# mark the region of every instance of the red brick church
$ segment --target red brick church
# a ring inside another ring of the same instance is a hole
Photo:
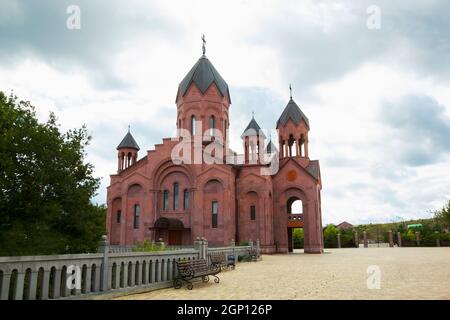
[[[291,97],[276,123],[279,143],[278,151],[272,141],[268,141],[253,117],[242,135],[244,155],[238,155],[228,147],[228,137],[225,133],[230,126],[229,110],[231,103],[229,87],[204,53],[179,84],[176,98],[177,114],[176,123],[178,132],[187,131],[193,135],[189,145],[193,155],[214,146],[213,158],[223,160],[220,164],[203,161],[190,163],[173,161],[173,151],[184,137],[166,138],[152,150],[147,151],[144,157],[138,158],[139,146],[129,131],[118,146],[118,172],[111,176],[111,182],[107,190],[107,222],[108,237],[111,244],[128,245],[161,238],[170,245],[191,245],[196,237],[205,237],[211,245],[227,245],[234,239],[236,243],[259,239],[262,251],[266,253],[287,252],[293,249],[292,228],[304,228],[304,250],[309,253],[323,253],[321,210],[321,180],[318,160],[310,160],[308,150],[309,120]],[[263,174],[270,164],[263,160],[266,155],[272,155],[272,161],[277,161],[277,170],[272,174]],[[222,139],[217,139],[216,133],[224,133]]]

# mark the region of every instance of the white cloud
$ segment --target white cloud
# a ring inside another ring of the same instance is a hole
[[[86,22],[96,21],[95,26],[83,25],[83,36],[78,39],[79,55],[69,41],[57,38],[67,34],[59,30],[53,39],[39,35],[42,42],[26,38],[34,34],[21,29],[16,35],[0,33],[13,44],[9,58],[18,58],[12,63],[6,59],[0,61],[0,90],[8,92],[12,89],[22,99],[30,100],[36,107],[41,120],[46,120],[49,111],[55,111],[63,130],[86,124],[93,137],[87,158],[96,166],[96,174],[103,178],[97,201],[104,203],[109,174],[116,171],[116,147],[122,138],[129,123],[141,149],[140,156],[174,132],[176,109],[174,101],[178,84],[201,55],[200,35],[205,32],[207,40],[207,55],[231,88],[231,126],[232,148],[241,151],[240,135],[250,119],[252,110],[262,127],[272,129],[288,100],[288,83],[294,83],[294,98],[311,121],[310,156],[321,161],[321,172],[323,176],[323,219],[325,223],[346,220],[353,223],[391,219],[396,216],[417,217],[426,214],[426,210],[439,208],[450,195],[450,161],[448,153],[443,152],[437,161],[419,166],[411,166],[401,161],[401,157],[415,151],[413,143],[406,144],[404,137],[396,136],[392,125],[382,120],[382,113],[387,102],[393,103],[411,95],[430,97],[445,108],[443,114],[450,117],[450,93],[447,82],[442,80],[450,69],[450,63],[442,59],[446,48],[441,39],[439,26],[448,24],[442,18],[440,2],[431,3],[411,2],[407,4],[418,9],[410,19],[400,5],[382,1],[383,25],[380,33],[369,33],[365,28],[365,3],[342,1],[243,1],[226,2],[194,1],[167,2],[162,1],[128,3],[114,2],[104,11],[87,2],[82,2],[82,13],[86,14]],[[0,10],[0,22],[12,26],[10,17],[16,17],[20,26],[37,27],[25,19],[35,18],[28,10],[25,15],[21,2]],[[57,21],[49,22],[46,31],[54,28],[61,17],[54,17]],[[106,86],[108,78],[118,78],[116,85]],[[104,14],[106,26],[96,17]],[[48,2],[52,12],[57,12],[53,2]],[[411,141],[417,139],[411,131]]]

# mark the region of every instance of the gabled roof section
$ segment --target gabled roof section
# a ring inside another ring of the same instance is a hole
[[[279,172],[284,168],[287,164],[288,163],[292,161],[295,165],[305,171],[313,178],[318,181],[320,180],[320,172],[319,161],[317,160],[310,160],[310,162],[306,168],[305,168],[292,158],[288,157],[289,158],[282,158],[283,162],[280,161]]]
[[[285,125],[288,121],[290,118],[296,125],[300,123],[302,119],[304,120],[308,128],[309,128],[309,121],[305,114],[303,113],[293,99],[291,98],[277,122],[277,127],[278,129],[280,125]]]
[[[118,146],[117,149],[118,150],[122,148],[132,148],[137,150],[141,150],[140,149],[134,138],[130,132],[128,130],[128,132],[122,140]]]
[[[265,136],[260,127],[254,118],[253,116],[252,118],[248,125],[244,131],[241,136],[241,138],[243,138],[247,136],[256,136],[260,135],[260,136],[265,138]]]
[[[203,55],[192,68],[184,78],[179,85],[178,89],[177,98],[180,93],[183,97],[192,83],[194,83],[202,93],[205,93],[212,83],[215,83],[218,89],[222,96],[227,96],[231,104],[231,102],[228,85],[209,60],[205,55]]]

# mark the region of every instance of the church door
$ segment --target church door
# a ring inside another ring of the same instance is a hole
[[[169,239],[168,244],[171,245],[181,245],[182,243],[182,231],[180,230],[169,230]]]

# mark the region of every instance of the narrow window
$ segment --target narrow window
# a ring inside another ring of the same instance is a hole
[[[256,208],[253,204],[251,207],[250,205],[250,219],[252,220],[256,220]]]
[[[217,228],[218,224],[218,202],[216,201],[212,201],[212,228]]]
[[[192,116],[191,119],[191,134],[194,135],[196,134],[196,120],[195,116]]]
[[[186,189],[184,191],[184,199],[183,206],[184,210],[189,209],[189,191],[190,190]]]
[[[176,210],[178,209],[179,199],[178,194],[179,196],[179,187],[178,183],[174,183],[173,188],[173,192],[174,196],[173,201],[173,209]]]
[[[130,152],[129,152],[127,156],[127,166],[130,166],[131,164],[131,158],[132,156]]]
[[[169,192],[168,190],[164,190],[163,197],[163,210],[168,210],[169,206]]]
[[[121,210],[119,210],[118,209],[116,218],[117,220],[116,221],[117,223],[121,223]]]
[[[139,228],[139,215],[140,207],[137,203],[135,206],[134,204],[134,228],[137,229]]]
[[[214,115],[211,115],[209,120],[210,132],[210,136],[213,136],[215,127],[215,119]]]

